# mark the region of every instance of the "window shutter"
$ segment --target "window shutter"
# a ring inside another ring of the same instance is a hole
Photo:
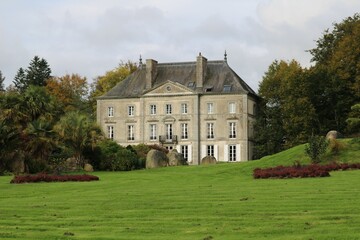
[[[188,162],[192,162],[192,145],[188,145]]]
[[[236,147],[236,161],[240,161],[241,159],[241,151],[240,144],[237,144]]]
[[[201,157],[200,162],[201,160],[201,159],[205,157],[207,154],[206,150],[207,152],[206,145],[201,145]]]
[[[219,159],[218,156],[219,158],[218,153],[218,145],[214,145],[214,156],[218,162],[219,160]]]
[[[229,156],[228,145],[224,145],[224,161],[228,162]]]

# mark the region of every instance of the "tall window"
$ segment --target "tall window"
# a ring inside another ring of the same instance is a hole
[[[236,161],[236,145],[229,145],[229,161]]]
[[[214,137],[214,123],[207,123],[207,138],[209,139],[213,139]]]
[[[207,113],[209,114],[213,114],[214,112],[214,107],[213,103],[207,103]]]
[[[186,103],[182,103],[181,106],[181,113],[183,114],[187,114],[188,112],[188,107]]]
[[[179,150],[182,152],[180,152],[183,156],[183,157],[187,162],[188,158],[188,146],[186,145],[181,145],[181,149]]]
[[[207,155],[209,156],[213,156],[214,158],[214,145],[207,145]]]
[[[107,126],[108,138],[112,140],[114,139],[114,126]]]
[[[234,102],[230,102],[232,103],[229,103],[229,113],[233,114],[236,113],[236,106]]]
[[[134,125],[128,125],[128,140],[135,140],[134,135]]]
[[[182,123],[181,126],[181,139],[188,139],[188,124],[186,123]]]
[[[156,115],[156,105],[152,104],[151,106],[150,104],[150,115]]]
[[[173,135],[172,130],[172,124],[167,124],[165,125],[166,129],[166,139],[168,140],[172,140],[172,135],[173,137],[172,133]]]
[[[108,117],[113,117],[114,115],[114,107],[108,107]]]
[[[128,106],[128,116],[134,116],[135,107],[133,106]]]
[[[156,124],[150,124],[150,140],[156,140],[157,138],[156,128]]]
[[[230,122],[229,125],[229,138],[236,138],[236,123],[234,122]]]
[[[172,114],[172,105],[170,104],[166,104],[165,109],[166,114]]]

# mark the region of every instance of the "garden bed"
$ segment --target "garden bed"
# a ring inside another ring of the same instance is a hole
[[[98,181],[99,177],[91,175],[84,174],[80,175],[52,175],[44,173],[38,173],[40,174],[30,175],[20,175],[14,176],[14,178],[9,182],[12,183],[17,183],[15,184],[24,183],[47,182],[60,182],[75,181],[79,182],[90,181]]]

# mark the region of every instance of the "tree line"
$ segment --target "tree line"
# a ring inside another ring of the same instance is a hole
[[[80,167],[84,164],[86,154],[91,155],[90,151],[95,151],[95,147],[104,140],[103,134],[95,122],[96,102],[96,97],[103,94],[125,78],[136,69],[137,64],[130,61],[120,63],[118,67],[96,78],[93,84],[88,84],[87,79],[77,74],[69,74],[59,77],[51,75],[51,68],[45,59],[35,56],[31,61],[26,69],[19,68],[11,85],[5,89],[4,84],[5,79],[0,70],[0,174],[7,171],[12,171],[22,165],[23,171],[30,172],[37,172],[49,170],[50,164],[73,156]]]
[[[304,68],[295,60],[288,61],[276,60],[269,66],[259,86],[259,95],[261,99],[258,109],[255,140],[256,144],[255,158],[278,152],[301,143],[307,142],[311,135],[324,135],[331,130],[336,130],[345,135],[354,136],[360,133],[360,16],[357,12],[354,16],[349,17],[338,23],[334,23],[332,30],[327,29],[316,43],[316,47],[307,51],[312,55],[312,67]]]

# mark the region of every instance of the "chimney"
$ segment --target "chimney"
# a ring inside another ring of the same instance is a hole
[[[202,88],[204,83],[206,70],[207,64],[207,59],[201,55],[201,53],[200,52],[198,57],[197,55],[196,70],[196,87],[198,88]]]
[[[151,89],[153,86],[156,74],[157,65],[157,61],[156,61],[152,59],[146,59],[146,89]]]

